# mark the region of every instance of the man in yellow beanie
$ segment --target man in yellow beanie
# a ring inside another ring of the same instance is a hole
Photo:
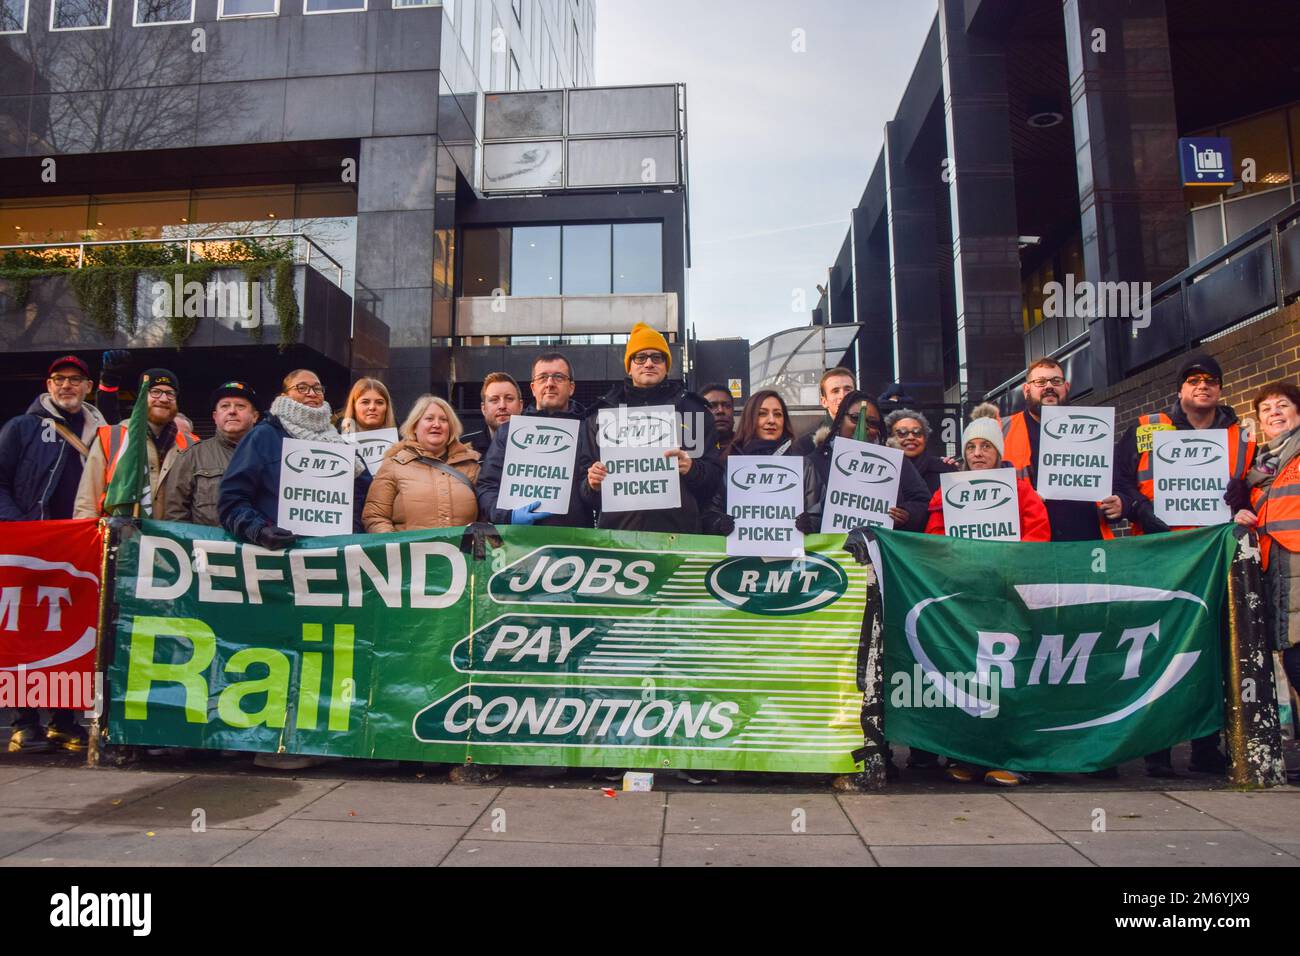
[[[577,486],[585,503],[600,514],[596,526],[603,529],[681,533],[701,533],[700,516],[722,481],[724,472],[717,447],[716,428],[706,400],[685,388],[683,381],[667,378],[672,366],[671,348],[662,333],[641,322],[632,328],[625,353],[625,367],[629,377],[588,409],[580,435],[578,473],[587,477]],[[664,456],[675,458],[681,485],[681,504],[676,508],[601,513],[601,486],[608,473],[600,457],[599,417],[602,410],[622,410],[650,406],[672,406],[676,414],[679,441]]]

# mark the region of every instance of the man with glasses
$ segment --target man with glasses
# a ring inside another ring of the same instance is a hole
[[[493,372],[485,377],[481,387],[481,410],[484,420],[484,429],[461,436],[461,442],[468,445],[479,453],[481,459],[485,459],[497,431],[514,415],[523,413],[524,407],[520,386],[512,376],[505,372]]]
[[[94,383],[88,365],[78,357],[69,355],[56,359],[47,370],[46,393],[35,398],[25,413],[8,421],[0,432],[0,521],[60,520],[73,517],[76,496],[85,461],[98,429],[107,423],[96,407],[86,402]],[[76,752],[84,749],[86,736],[70,710],[54,710],[48,731],[41,728],[39,712],[36,708],[18,708],[8,746],[9,752],[42,753],[56,746]]]
[[[540,501],[511,510],[502,510],[497,508],[510,424],[508,419],[497,429],[480,469],[475,485],[481,514],[484,520],[497,524],[562,526],[589,528],[593,526],[593,511],[583,501],[577,485],[582,481],[576,466],[567,513],[555,514],[544,510]],[[550,352],[538,356],[533,363],[530,386],[533,402],[522,412],[526,416],[581,420],[583,411],[572,399],[576,385],[569,360],[562,353]]]
[[[734,399],[728,387],[714,382],[704,387],[700,393],[705,400],[713,416],[716,431],[719,451],[725,451],[734,437]]]
[[[193,433],[178,429],[174,421],[178,413],[178,380],[174,373],[164,368],[152,368],[142,374],[141,385],[148,379],[147,416],[151,441],[147,447],[149,471],[149,500],[145,503],[151,515],[160,516],[165,513],[165,496],[163,483],[181,452],[200,441]],[[104,514],[103,506],[107,489],[127,444],[128,423],[100,427],[86,464],[77,493],[74,514],[76,518],[99,517]]]
[[[669,405],[675,409],[680,443],[665,453],[676,460],[681,486],[681,504],[676,508],[598,514],[597,527],[604,529],[701,534],[701,516],[723,478],[714,417],[704,399],[686,389],[682,381],[668,378],[672,360],[669,345],[664,336],[644,323],[637,323],[630,333],[625,352],[625,367],[629,376],[588,409],[581,429],[577,470],[580,477],[579,489],[586,504],[598,513],[601,505],[601,485],[609,474],[600,458],[599,414],[602,409],[621,411],[631,408]]]
[[[1030,364],[1022,388],[1026,409],[1002,419],[1004,446],[1003,458],[1016,469],[1017,477],[1028,479],[1037,491],[1037,465],[1043,405],[1066,405],[1070,387],[1059,364],[1050,358],[1041,357]],[[1101,540],[1106,520],[1114,520],[1120,517],[1122,506],[1120,498],[1113,492],[1096,504],[1077,501],[1045,500],[1053,541]]]
[[[1140,416],[1136,424],[1128,429],[1116,446],[1115,489],[1122,502],[1122,516],[1130,521],[1132,534],[1159,533],[1186,529],[1167,525],[1154,514],[1154,480],[1152,454],[1155,432],[1168,430],[1223,429],[1227,432],[1230,479],[1243,479],[1253,460],[1255,445],[1243,433],[1234,410],[1228,405],[1219,403],[1222,392],[1222,369],[1215,359],[1205,354],[1193,354],[1180,365],[1177,380],[1179,384],[1178,398],[1166,412]],[[1218,748],[1218,733],[1192,741],[1189,769],[1194,772],[1221,774],[1227,770],[1227,760]],[[1155,777],[1176,777],[1169,749],[1146,756],[1148,775]]]

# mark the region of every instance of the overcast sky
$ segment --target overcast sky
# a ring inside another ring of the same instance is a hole
[[[701,338],[743,336],[752,342],[781,329],[805,324],[848,227],[848,215],[861,196],[882,143],[884,122],[893,117],[938,5],[931,0],[597,0],[595,78],[597,84],[687,83],[692,267],[689,275],[688,316]],[[800,313],[791,309],[795,289],[804,289],[807,307]],[[802,30],[807,52],[794,52],[795,30]]]

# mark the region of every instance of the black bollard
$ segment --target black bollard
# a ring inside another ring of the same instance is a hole
[[[1258,540],[1255,531],[1238,528],[1238,546],[1230,566],[1228,588],[1229,645],[1227,651],[1225,686],[1225,736],[1230,763],[1229,780],[1236,787],[1257,788],[1279,786],[1286,783],[1280,723],[1277,706],[1273,659],[1265,624],[1265,595],[1262,578]]]

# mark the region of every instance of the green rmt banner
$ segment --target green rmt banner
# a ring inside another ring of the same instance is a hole
[[[1024,771],[1085,772],[1102,769],[1223,728],[1222,639],[1228,570],[1236,545],[1230,524],[1210,529],[1099,542],[1037,544],[980,542],[884,531],[877,533],[883,568],[885,738],[981,765]]]

